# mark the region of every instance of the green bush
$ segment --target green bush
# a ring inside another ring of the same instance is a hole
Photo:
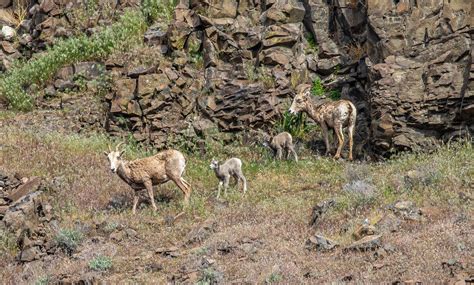
[[[11,233],[1,228],[0,229],[0,257],[4,256],[5,255],[13,255],[17,252],[18,248],[17,241],[14,235]]]
[[[33,84],[43,84],[48,80],[62,67],[66,65],[81,61],[101,59],[112,53],[114,51],[123,50],[140,41],[145,30],[146,26],[143,15],[140,11],[130,10],[125,12],[117,22],[111,26],[103,29],[90,37],[83,35],[72,38],[59,41],[53,47],[49,47],[46,52],[35,59],[32,59],[26,62],[18,62],[6,73],[0,79],[0,96],[5,98],[12,108],[20,110],[30,110],[33,106],[34,98],[33,94],[27,94],[26,89]]]
[[[306,118],[306,114],[299,112],[298,114],[294,115],[286,111],[283,115],[281,119],[277,122],[275,126],[277,131],[281,132],[285,131],[290,133],[294,138],[303,139],[306,134],[312,130],[312,126],[308,124]]]
[[[342,97],[341,96],[340,92],[337,90],[326,90],[321,81],[318,77],[313,81],[311,89],[311,94],[314,96],[321,97],[327,95],[330,99],[334,100],[338,100]]]
[[[79,245],[83,238],[82,234],[78,231],[70,229],[61,229],[63,230],[59,231],[55,238],[58,247],[64,250],[67,254],[71,255],[76,249]]]
[[[147,23],[151,24],[158,19],[165,20],[168,22],[172,19],[175,6],[177,5],[177,0],[142,0],[141,7]]]
[[[89,267],[91,270],[98,271],[106,271],[112,268],[113,262],[112,264],[112,259],[109,257],[101,255],[98,256],[90,261],[89,263]]]

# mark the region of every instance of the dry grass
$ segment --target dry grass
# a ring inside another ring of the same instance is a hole
[[[14,0],[14,2],[12,6],[12,8],[0,9],[0,20],[12,26],[16,29],[20,26],[21,22],[25,19],[28,13],[28,8],[30,1],[31,0]]]
[[[79,250],[82,256],[74,264],[66,258],[48,265],[30,281],[45,275],[54,277],[67,273],[78,278],[88,272],[89,252],[105,253],[113,259],[113,269],[99,277],[110,282],[153,283],[164,283],[194,271],[196,279],[216,278],[225,283],[236,282],[272,282],[305,284],[340,281],[345,277],[357,282],[391,282],[399,280],[451,280],[451,276],[441,269],[441,263],[453,258],[460,261],[467,270],[472,270],[473,229],[472,202],[461,199],[460,192],[473,198],[474,170],[472,160],[474,150],[472,145],[467,143],[444,146],[434,154],[405,154],[390,161],[372,164],[351,163],[324,158],[314,158],[308,153],[301,153],[301,162],[272,162],[264,150],[239,146],[216,149],[206,157],[188,155],[186,177],[193,186],[191,205],[183,216],[170,226],[166,221],[167,216],[174,216],[182,210],[182,195],[172,183],[164,185],[157,196],[159,212],[153,213],[147,203],[146,197],[136,216],[131,215],[130,205],[115,211],[106,210],[111,198],[123,195],[130,201],[131,190],[108,170],[107,161],[102,152],[112,140],[102,135],[77,135],[20,131],[13,126],[0,127],[1,146],[0,169],[21,173],[26,176],[39,175],[50,183],[51,190],[48,194],[54,201],[61,228],[69,228],[77,224],[94,225],[104,222],[111,224],[109,233],[117,232],[117,227],[136,230],[137,238],[126,237],[120,242],[112,240],[107,232],[104,241],[96,245],[84,243]],[[328,253],[308,252],[303,245],[310,235],[319,232],[345,245],[351,242],[351,230],[367,217],[373,224],[387,213],[386,206],[398,200],[411,200],[424,209],[428,219],[426,222],[402,222],[402,228],[399,232],[383,235],[383,244],[390,244],[397,250],[382,258],[374,252],[358,253],[347,253],[340,249]],[[243,197],[234,189],[224,201],[215,201],[217,181],[208,166],[211,157],[220,153],[242,157],[249,186],[248,196]],[[343,185],[355,179],[366,179],[375,185],[377,192],[375,198],[369,201],[356,199],[341,189]],[[207,218],[217,221],[216,232],[200,243],[181,247],[190,231]],[[314,204],[328,198],[336,199],[338,205],[325,215],[316,229],[309,228],[308,223],[311,209]],[[178,245],[180,254],[176,259],[154,253],[155,248]],[[3,280],[18,280],[24,276],[14,273],[16,266],[9,264],[1,275]],[[405,177],[409,170],[416,170],[423,174],[419,181],[407,183]],[[126,152],[129,159],[146,155],[141,149],[131,148]],[[206,269],[202,264],[203,257],[216,261]],[[148,270],[151,264],[160,264],[164,268],[156,272]],[[460,216],[468,217],[458,223]],[[459,250],[461,244],[465,249]]]

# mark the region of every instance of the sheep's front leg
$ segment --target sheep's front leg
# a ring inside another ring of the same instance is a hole
[[[223,184],[223,181],[219,181],[218,188],[217,199],[221,198],[220,197],[221,188]]]
[[[137,193],[137,190],[134,190],[133,203],[132,210],[132,214],[135,215],[136,213],[136,209],[139,199],[139,197]]]
[[[277,147],[276,156],[278,160],[281,160],[282,158],[282,149],[281,147]]]
[[[157,207],[155,203],[153,190],[153,186],[151,180],[149,180],[144,183],[144,184],[147,190],[149,197],[151,201],[152,206],[155,212],[156,210],[157,212]]]

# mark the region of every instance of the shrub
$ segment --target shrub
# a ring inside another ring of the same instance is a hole
[[[301,112],[295,115],[291,114],[287,110],[283,115],[281,119],[276,123],[276,129],[279,133],[284,131],[288,132],[295,138],[301,139],[305,137],[306,134],[310,132],[314,127],[309,124],[306,119],[306,114]]]
[[[216,271],[212,268],[205,268],[201,273],[201,277],[199,281],[196,283],[199,285],[217,284],[220,279],[222,279],[221,277],[222,274]]]
[[[89,263],[89,267],[91,270],[98,271],[106,271],[112,268],[113,262],[112,264],[112,259],[109,257],[101,255],[98,256],[90,261]]]
[[[83,35],[72,38],[59,41],[54,47],[49,47],[46,52],[35,59],[32,59],[26,62],[16,62],[12,68],[0,79],[0,96],[6,98],[11,107],[20,110],[28,110],[32,108],[34,98],[25,91],[28,86],[32,84],[43,84],[49,79],[63,66],[80,61],[100,59],[105,57],[115,50],[122,50],[140,41],[146,28],[144,18],[140,12],[131,10],[133,11],[126,11],[118,21],[111,26],[104,29],[90,37]]]
[[[50,277],[48,276],[43,276],[39,278],[38,278],[35,283],[35,285],[46,285],[50,283]]]
[[[5,230],[0,228],[0,257],[4,256],[5,255],[14,255],[18,249],[17,242],[17,241],[14,235]]]
[[[158,19],[166,20],[168,22],[172,20],[175,6],[177,5],[177,0],[142,0],[141,6],[142,12],[148,24],[152,23]]]
[[[277,283],[283,280],[283,277],[278,273],[271,273],[269,277],[265,280],[267,284],[276,283]]]
[[[67,254],[71,255],[76,249],[79,245],[83,237],[82,235],[83,234],[78,231],[70,229],[64,229],[60,231],[59,231],[55,238],[58,247],[64,250]]]
[[[330,99],[335,100],[339,100],[341,97],[340,91],[336,90],[326,90],[321,81],[318,77],[313,81],[311,89],[311,94],[314,96],[321,97],[327,95]]]

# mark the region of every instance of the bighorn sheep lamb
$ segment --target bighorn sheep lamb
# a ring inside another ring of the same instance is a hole
[[[139,197],[137,192],[143,189],[147,190],[153,209],[157,210],[154,199],[153,186],[161,184],[171,180],[184,192],[184,204],[188,205],[191,192],[190,184],[181,177],[185,169],[185,159],[182,153],[176,150],[168,150],[162,151],[150,157],[129,161],[122,158],[124,150],[120,151],[119,148],[122,143],[116,146],[115,151],[112,151],[109,145],[109,152],[104,152],[110,163],[110,168],[112,172],[117,174],[121,179],[131,186],[134,191],[134,198],[132,212],[135,215]]]
[[[329,144],[328,133],[328,127],[334,130],[338,140],[337,150],[334,158],[339,159],[341,155],[341,151],[344,143],[344,139],[343,128],[348,127],[349,145],[349,160],[353,159],[352,151],[353,145],[353,136],[355,127],[357,112],[356,108],[353,103],[347,100],[340,100],[332,102],[327,102],[317,105],[312,100],[310,92],[311,85],[304,84],[298,93],[295,97],[289,110],[291,113],[295,114],[299,112],[305,112],[316,122],[321,125],[322,130],[326,147],[326,155],[330,152],[331,148]]]
[[[263,143],[263,145],[272,149],[274,153],[274,157],[275,157],[280,160],[282,159],[282,153],[284,149],[286,152],[286,158],[289,159],[290,153],[292,153],[296,162],[298,161],[298,158],[296,152],[295,152],[291,134],[287,132],[282,132],[273,137],[274,138],[266,139]]]
[[[222,163],[214,159],[211,161],[210,168],[214,170],[216,175],[219,180],[217,197],[219,199],[222,185],[224,185],[224,194],[227,195],[227,190],[230,178],[232,175],[236,180],[238,186],[240,179],[243,184],[243,193],[245,194],[247,190],[247,186],[246,179],[243,174],[242,169],[242,163],[240,159],[236,158],[231,158],[226,161]]]

